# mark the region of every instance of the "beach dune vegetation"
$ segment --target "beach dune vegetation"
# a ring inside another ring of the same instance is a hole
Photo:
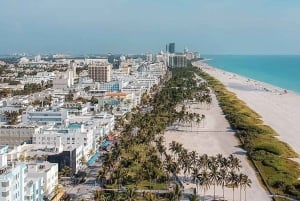
[[[299,156],[290,146],[276,138],[277,133],[270,127],[264,124],[260,116],[246,105],[243,101],[239,100],[235,94],[227,90],[222,83],[200,69],[194,67],[194,71],[200,76],[205,79],[215,93],[221,107],[226,118],[229,122],[232,128],[235,130],[243,148],[247,151],[249,159],[250,159],[259,171],[263,181],[268,187],[272,194],[279,194],[285,196],[292,196],[298,200],[300,197],[299,179],[300,177],[300,168],[299,164],[291,159]]]

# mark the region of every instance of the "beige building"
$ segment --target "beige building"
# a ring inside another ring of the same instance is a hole
[[[30,126],[14,126],[10,125],[12,126],[1,126],[0,129],[0,144],[5,145],[14,146],[19,145],[25,142],[27,143],[31,143],[32,141],[33,134],[36,134],[41,132],[41,128],[40,127]]]
[[[108,63],[92,63],[94,64],[90,64],[88,68],[88,73],[90,78],[93,79],[94,82],[110,82],[111,80],[112,69],[112,65]]]

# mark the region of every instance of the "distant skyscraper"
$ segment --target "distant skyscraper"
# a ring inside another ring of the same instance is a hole
[[[169,43],[168,46],[168,52],[171,53],[175,53],[175,43]]]

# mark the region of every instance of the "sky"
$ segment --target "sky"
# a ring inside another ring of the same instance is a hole
[[[205,54],[300,54],[300,0],[294,0],[156,0],[0,0],[0,54],[23,53],[21,52],[38,54],[53,53],[83,54],[96,53],[154,53],[165,49],[165,44],[169,42],[176,42],[176,51],[182,51],[184,47]]]

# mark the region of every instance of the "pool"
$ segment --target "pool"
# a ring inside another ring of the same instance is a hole
[[[101,147],[104,148],[105,148],[111,144],[111,142],[107,140],[106,140],[102,143]]]
[[[69,124],[68,128],[71,129],[80,129],[81,128],[81,124],[75,123],[71,123],[73,124]]]
[[[91,157],[87,163],[89,165],[93,165],[98,158],[99,158],[100,154],[98,153],[95,154]]]

